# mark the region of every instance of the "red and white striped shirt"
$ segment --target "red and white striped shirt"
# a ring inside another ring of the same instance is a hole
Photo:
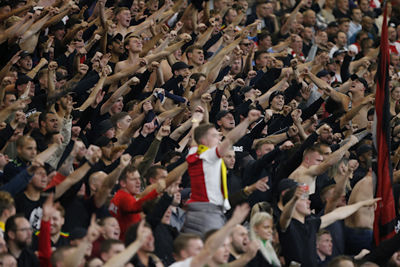
[[[200,154],[198,154],[198,146],[191,148],[187,157],[188,167],[188,171],[191,181],[191,195],[190,200],[186,203],[197,202],[209,202],[218,206],[223,206],[224,204],[221,181],[221,163],[222,159],[218,153],[217,147],[211,148]]]

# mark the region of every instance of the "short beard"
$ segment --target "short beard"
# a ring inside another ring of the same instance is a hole
[[[232,247],[234,251],[238,254],[244,254],[245,252],[242,248],[241,246],[237,246],[234,242],[230,243],[232,244]]]
[[[29,247],[31,242],[30,241],[28,245],[27,241],[16,241],[18,240],[15,241],[17,246],[20,250],[26,249],[25,248]]]

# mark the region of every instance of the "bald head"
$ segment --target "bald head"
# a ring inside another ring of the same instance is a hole
[[[97,172],[96,172],[90,175],[89,180],[89,184],[91,192],[92,193],[93,193],[97,192],[100,188],[103,182],[107,176],[108,175],[104,172],[101,171]]]

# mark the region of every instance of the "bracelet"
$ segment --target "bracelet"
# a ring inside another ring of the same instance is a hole
[[[248,192],[249,188],[249,186],[247,186],[243,189],[243,193],[247,196],[251,195],[250,194],[250,192]]]

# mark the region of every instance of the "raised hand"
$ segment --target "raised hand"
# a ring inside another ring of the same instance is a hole
[[[46,200],[43,204],[42,207],[43,212],[42,219],[44,221],[49,221],[52,214],[56,211],[55,206],[53,200],[54,202],[54,194],[52,193],[50,193]]]
[[[250,206],[246,203],[236,206],[236,207],[230,220],[231,221],[236,225],[237,224],[241,224],[246,218],[250,210]]]
[[[53,143],[59,145],[61,145],[64,140],[63,136],[60,134],[57,134],[53,135]]]
[[[51,71],[57,71],[55,70],[59,67],[58,66],[57,62],[53,61],[51,61],[48,65],[48,70]]]
[[[170,134],[171,130],[170,125],[162,125],[159,130],[157,134],[158,139],[163,139],[161,138],[166,137]]]
[[[203,120],[204,116],[204,110],[201,106],[197,106],[195,110],[195,111],[192,116],[192,120],[196,120],[197,122],[201,122]]]
[[[281,150],[288,150],[294,147],[294,144],[290,141],[286,141],[278,148]]]
[[[82,76],[86,75],[87,71],[88,73],[89,67],[85,64],[79,64],[78,71],[78,73],[82,75]]]
[[[127,167],[131,162],[131,158],[132,158],[130,154],[123,154],[120,158],[120,166],[123,168]]]
[[[132,77],[129,81],[129,85],[133,85],[134,86],[139,84],[140,82],[140,80],[136,77]]]
[[[251,259],[255,257],[257,253],[260,248],[260,243],[255,240],[252,240],[247,246],[247,250],[245,254],[249,259]]]
[[[97,163],[101,157],[102,153],[100,148],[99,147],[94,145],[90,145],[85,156],[89,163],[93,165]]]
[[[212,100],[211,94],[209,93],[204,93],[201,97],[201,101],[204,103],[210,103]]]
[[[88,242],[91,243],[92,243],[98,239],[100,235],[101,231],[101,227],[97,224],[96,219],[96,215],[94,214],[92,214],[91,221],[91,223],[88,229],[86,237],[85,237]]]
[[[261,112],[258,110],[253,109],[249,111],[248,116],[249,117],[247,117],[250,122],[251,123],[258,120],[261,116]]]
[[[267,176],[265,177],[260,179],[254,184],[256,189],[262,192],[266,192],[269,188],[269,185],[268,187],[267,183],[269,179],[269,177]]]
[[[145,227],[145,220],[142,220],[139,224],[138,228],[137,229],[137,239],[141,244],[145,243],[150,236],[151,234],[151,230],[147,227]]]

